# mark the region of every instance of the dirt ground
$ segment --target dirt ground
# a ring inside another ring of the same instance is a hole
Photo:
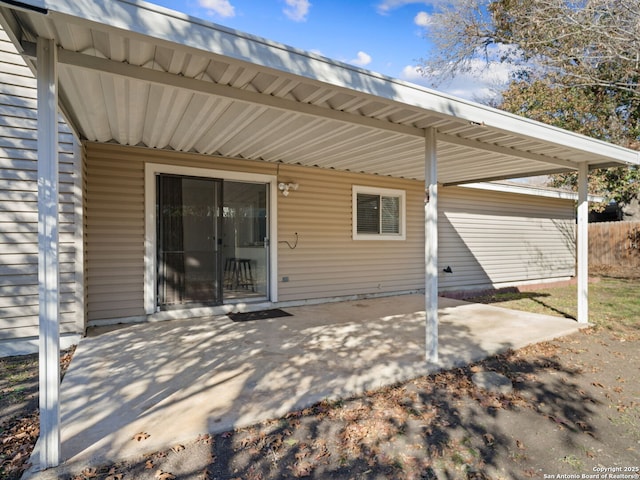
[[[58,478],[79,480],[90,479],[275,479],[298,478],[333,479],[497,479],[556,478],[640,478],[640,379],[639,325],[631,322],[611,328],[596,327],[555,341],[535,345],[461,368],[414,380],[348,400],[320,404],[259,425],[215,435],[208,435],[132,462],[97,467],[88,465]],[[9,480],[18,479],[37,435],[37,412],[29,399],[12,404],[4,374],[15,359],[1,361],[2,379],[0,386],[0,477]],[[514,390],[505,396],[476,388],[469,378],[477,371],[494,371],[504,374],[513,382]],[[22,381],[32,400],[33,376],[25,375]],[[143,435],[131,441],[145,441]]]

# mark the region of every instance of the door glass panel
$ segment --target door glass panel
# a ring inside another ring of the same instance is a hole
[[[158,177],[158,301],[160,306],[192,304],[221,304],[220,253],[218,248],[219,226],[219,209],[221,193],[221,180],[208,179],[163,175]]]
[[[267,281],[268,277],[268,222],[267,185],[242,182],[225,181],[223,191],[222,235],[224,270],[224,301],[236,298],[259,297],[266,297],[268,293]]]

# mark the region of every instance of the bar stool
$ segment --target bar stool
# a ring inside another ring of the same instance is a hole
[[[255,292],[255,284],[252,272],[251,263],[251,259],[236,258],[237,272],[237,285],[243,288],[248,289],[250,288],[252,292]]]
[[[230,257],[226,259],[225,263],[224,278],[225,287],[229,289],[238,288],[251,289],[252,292],[255,292],[255,281],[253,277],[250,259]]]

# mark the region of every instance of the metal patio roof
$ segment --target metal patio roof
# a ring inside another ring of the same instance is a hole
[[[36,37],[53,38],[58,46],[60,100],[62,110],[81,139],[240,158],[296,164],[424,180],[425,129],[432,127],[437,131],[438,183],[447,184],[527,176],[576,169],[579,163],[587,162],[591,168],[640,163],[639,153],[348,65],[135,0],[30,0],[20,1],[0,1],[0,19],[18,47],[34,62]]]

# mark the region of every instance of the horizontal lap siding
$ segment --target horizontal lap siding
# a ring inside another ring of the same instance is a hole
[[[278,276],[278,301],[291,301],[418,290],[424,287],[424,187],[421,182],[314,168],[254,161],[244,161],[131,147],[89,143],[87,148],[86,245],[88,308],[89,321],[144,316],[144,163],[160,163],[192,167],[277,175],[280,182],[297,182],[300,189],[290,191],[289,196],[277,195],[277,228]],[[440,285],[442,289],[468,288],[573,275],[573,202],[523,195],[507,194],[457,187],[443,187],[440,191]],[[352,185],[405,190],[407,203],[407,232],[405,241],[357,241],[352,239]],[[441,272],[447,266],[452,266],[452,275]]]
[[[451,290],[461,288],[482,288],[506,283],[531,281],[570,276],[574,274],[575,268],[574,225],[575,212],[572,201],[457,187],[443,187],[440,196],[439,245],[440,290]],[[441,270],[451,266],[452,273],[446,273]]]
[[[296,181],[301,187],[286,197],[278,194],[278,239],[279,300],[289,300],[401,291],[421,288],[423,281],[422,187],[419,182],[364,175],[342,173],[314,168],[280,165],[264,162],[234,160],[132,147],[123,147],[107,144],[87,143],[86,239],[88,314],[89,321],[144,316],[144,163],[154,163],[272,175],[278,174],[279,181]],[[354,184],[407,190],[408,220],[406,241],[352,241],[351,188]],[[282,242],[287,241],[293,245],[295,231],[299,234],[298,246],[292,251]],[[283,276],[289,276],[289,282],[281,282]]]
[[[143,315],[144,241],[144,163],[118,155],[109,154],[103,155],[103,151],[94,149],[90,143],[87,149],[87,183],[85,232],[86,236],[87,290],[87,313],[89,322],[95,319]]]
[[[299,190],[291,192],[288,197],[278,196],[278,216],[279,300],[284,301],[366,294],[387,293],[421,289],[424,285],[423,187],[419,182],[375,176],[282,165],[280,169],[280,179],[287,181],[292,180],[299,184]],[[407,234],[405,241],[365,240],[352,240],[352,185],[357,185],[405,190],[407,197]],[[285,241],[292,245],[295,241],[295,233],[299,233],[296,249],[290,249]]]
[[[144,316],[144,276],[145,234],[144,175],[146,163],[177,165],[188,167],[270,174],[275,174],[276,165],[262,162],[239,161],[199,155],[156,150],[138,147],[125,147],[109,144],[87,143],[86,239],[87,285],[87,311],[88,321]]]
[[[4,32],[0,30],[0,287],[0,341],[38,336],[38,252],[37,233],[38,229],[37,176],[37,103],[36,80]],[[81,267],[78,263],[77,238],[77,219],[81,217],[81,197],[79,193],[79,174],[75,172],[79,161],[74,158],[74,138],[64,123],[60,122],[59,220],[60,242],[60,316],[62,333],[81,331],[83,326],[80,279]]]

